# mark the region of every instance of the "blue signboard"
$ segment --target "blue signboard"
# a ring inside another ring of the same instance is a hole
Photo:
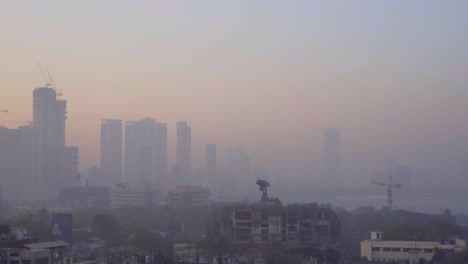
[[[73,219],[73,215],[69,213],[53,213],[52,216],[52,235],[55,236],[71,237],[72,233]]]

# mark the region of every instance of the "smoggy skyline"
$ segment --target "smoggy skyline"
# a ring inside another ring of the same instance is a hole
[[[468,19],[464,14],[468,7],[466,1],[362,1],[358,2],[300,1],[289,3],[279,1],[193,2],[157,2],[93,1],[67,2],[56,1],[24,2],[9,1],[0,3],[1,79],[0,109],[9,109],[9,114],[0,113],[0,124],[12,128],[22,124],[7,122],[32,120],[32,90],[46,84],[36,64],[40,63],[48,68],[67,102],[67,146],[80,146],[80,172],[99,162],[100,119],[139,120],[148,116],[168,125],[169,168],[175,163],[176,121],[187,121],[192,128],[192,167],[203,167],[205,143],[216,143],[221,166],[226,146],[242,145],[249,151],[253,167],[290,167],[320,164],[323,153],[323,132],[331,126],[340,129],[343,166],[351,178],[368,179],[369,173],[390,158],[413,168],[424,169],[434,176],[447,174],[454,178],[464,159],[468,160],[468,124],[466,120],[468,93],[468,81],[464,75],[468,65]]]

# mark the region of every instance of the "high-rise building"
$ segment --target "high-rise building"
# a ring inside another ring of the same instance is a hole
[[[341,156],[340,151],[341,153],[340,140],[340,132],[335,128],[330,128],[325,131],[324,136],[324,159],[325,175],[327,179],[331,181],[335,184],[340,184],[340,164]]]
[[[65,168],[64,162],[71,164],[78,164],[77,155],[70,155],[65,148],[65,136],[66,110],[67,102],[64,100],[59,100],[56,91],[52,88],[46,87],[36,88],[33,92],[33,106],[32,139],[32,185],[37,187],[39,198],[47,198],[56,197],[58,190],[66,182],[76,175],[67,175]],[[78,170],[69,168],[68,172]],[[71,159],[67,161],[64,159]]]
[[[129,182],[134,187],[139,187],[150,183],[162,186],[166,186],[167,170],[167,131],[166,124],[157,122],[151,118],[145,118],[139,121],[127,121],[125,127],[125,181]]]
[[[28,199],[27,195],[30,187],[31,169],[31,126],[26,126],[15,129],[9,129],[0,125],[0,176],[1,190],[5,199],[10,200],[23,200]]]
[[[206,145],[205,156],[205,171],[208,181],[210,188],[213,192],[215,195],[216,193],[216,173],[217,169],[216,160],[216,144],[208,144]]]
[[[251,178],[250,158],[247,152],[244,147],[240,146],[234,147],[228,147],[226,151],[226,165],[228,176],[227,182],[224,184],[228,184],[231,188],[225,192],[227,194],[239,198],[239,195],[244,195],[238,190],[243,190],[243,184],[252,182],[254,179]]]
[[[177,177],[176,182],[182,183],[186,182],[190,180],[191,170],[191,128],[186,121],[178,121],[177,124],[177,157],[175,169],[175,176]]]
[[[112,186],[122,181],[122,121],[115,119],[103,119],[101,122],[101,149],[100,158],[101,174],[107,186]]]
[[[216,144],[208,144],[206,145],[205,156],[205,168],[207,171],[212,170],[210,171],[216,170]]]
[[[63,100],[58,100],[56,91],[54,89],[45,87],[37,88],[33,91],[33,125],[35,144],[41,148],[52,147],[65,147],[65,136],[66,110],[67,101]]]

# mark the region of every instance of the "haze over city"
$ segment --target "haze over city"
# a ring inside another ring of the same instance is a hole
[[[255,1],[133,2],[127,1],[72,2],[54,1],[28,2],[9,1],[0,3],[1,85],[0,109],[7,109],[9,113],[0,113],[0,125],[15,129],[23,121],[32,120],[32,91],[46,84],[37,63],[48,69],[67,103],[66,146],[79,146],[79,173],[85,175],[90,167],[100,164],[101,119],[135,121],[148,117],[167,124],[168,173],[176,162],[176,122],[185,120],[191,127],[191,168],[205,167],[205,144],[216,144],[219,168],[226,166],[225,155],[227,147],[242,146],[248,154],[251,168],[265,169],[276,182],[272,182],[272,190],[280,191],[284,180],[289,188],[280,193],[306,188],[304,181],[315,189],[327,180],[324,166],[324,132],[331,127],[340,132],[340,182],[334,187],[369,188],[372,173],[386,173],[389,164],[411,168],[411,185],[416,188],[467,189],[468,184],[468,123],[465,116],[468,111],[468,83],[465,72],[468,66],[468,20],[465,15],[468,5],[465,1],[361,1],[332,2],[328,1]],[[251,182],[243,182],[255,192],[255,175]]]

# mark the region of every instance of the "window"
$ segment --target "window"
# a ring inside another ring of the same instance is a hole
[[[433,251],[433,249],[424,249],[424,253],[432,253]]]
[[[372,251],[380,251],[380,247],[372,247]]]
[[[391,250],[391,248],[387,247],[383,248],[383,251],[386,252],[390,252]]]
[[[402,250],[399,248],[392,248],[392,250],[390,251],[395,252],[399,252]]]
[[[408,252],[412,249],[409,248],[403,248],[403,252]]]

